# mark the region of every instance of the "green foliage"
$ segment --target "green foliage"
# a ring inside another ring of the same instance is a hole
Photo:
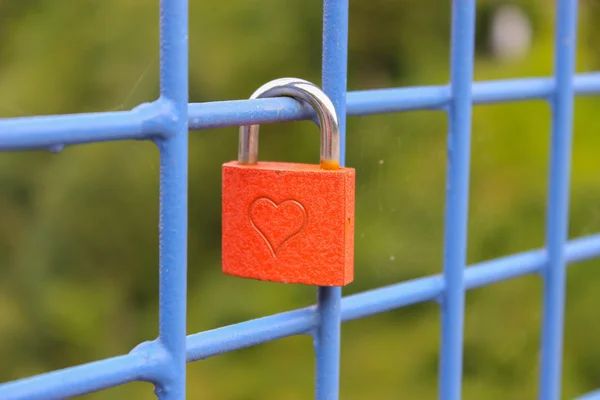
[[[158,151],[149,143],[125,142],[71,147],[56,155],[44,151],[0,154],[0,360],[0,382],[123,353],[157,335],[158,255]],[[38,1],[0,2],[0,115],[11,116],[127,109],[158,96],[158,1],[118,0],[65,2]],[[344,290],[346,294],[440,272],[442,263],[447,119],[443,112],[419,112],[348,118],[347,161],[357,172],[356,281]],[[320,83],[321,53],[321,12],[319,2],[230,0],[226,2],[190,2],[190,99],[195,102],[245,98],[264,82],[282,76],[297,76]],[[546,102],[531,102],[478,106],[474,108],[468,260],[470,264],[543,246],[551,113]],[[220,273],[220,166],[236,156],[236,128],[190,133],[188,331],[192,333],[315,303],[315,289],[229,278]],[[447,83],[449,75],[450,2],[374,0],[350,4],[349,90]],[[464,399],[527,399],[536,396],[542,290],[540,278],[532,276],[467,293],[464,375]],[[438,306],[426,304],[346,323],[343,330],[341,397],[345,399],[436,398],[440,331]],[[314,363],[310,337],[292,337],[188,365],[189,398],[216,399],[311,399]],[[600,327],[589,306],[598,302],[598,261],[574,267],[569,272],[563,395],[568,398],[599,387],[600,351],[591,339]],[[572,177],[571,238],[596,232],[600,229],[597,99],[577,99]],[[522,0],[534,23],[534,44],[528,57],[511,63],[496,61],[480,46],[475,71],[477,81],[552,74],[554,21],[551,3]],[[312,162],[317,158],[318,134],[313,122],[266,124],[261,131],[261,158]],[[600,8],[591,2],[582,4],[578,71],[588,71],[598,67],[597,30],[592,29]],[[90,399],[152,398],[151,386],[140,382],[83,397]],[[498,1],[480,1],[480,19],[496,5]],[[479,24],[478,43],[485,40],[485,25]]]

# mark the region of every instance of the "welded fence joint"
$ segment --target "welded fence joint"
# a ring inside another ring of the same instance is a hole
[[[142,135],[139,139],[144,140],[148,140],[159,141],[168,139],[175,134],[175,127],[177,122],[178,116],[174,102],[161,96],[159,99],[149,103],[143,103],[132,109],[131,112],[140,118],[140,122]]]
[[[172,361],[171,355],[164,346],[159,339],[151,341],[146,341],[139,344],[132,349],[129,354],[134,355],[141,354],[145,359],[144,367],[140,372],[136,379],[138,381],[143,381],[159,385],[163,384],[164,377],[168,375],[168,370]]]

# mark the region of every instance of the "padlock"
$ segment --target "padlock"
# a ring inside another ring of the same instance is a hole
[[[222,168],[222,265],[224,274],[267,281],[325,286],[345,286],[354,279],[355,169],[340,167],[339,121],[333,104],[321,89],[307,81],[295,78],[281,78],[262,85],[250,99],[284,96],[305,101],[316,111],[321,129],[320,165],[279,162],[257,162],[259,125],[241,126],[237,161],[225,163]]]

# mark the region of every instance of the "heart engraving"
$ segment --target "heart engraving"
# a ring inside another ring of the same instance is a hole
[[[276,256],[278,251],[285,243],[298,234],[304,229],[307,223],[307,212],[303,205],[298,201],[291,199],[285,200],[278,204],[266,197],[259,197],[252,202],[249,209],[249,218],[252,225],[263,238],[274,256]]]

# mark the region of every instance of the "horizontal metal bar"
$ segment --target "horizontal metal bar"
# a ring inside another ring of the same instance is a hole
[[[576,398],[575,400],[600,400],[600,390],[595,390],[597,391],[590,392],[585,394],[581,396]]]
[[[36,116],[0,119],[0,151],[4,151],[49,148],[66,145],[132,139],[149,139],[164,132],[162,125],[163,119],[171,117],[171,111],[168,102],[160,100],[153,103],[143,104],[129,111],[108,112],[73,114],[50,116]]]
[[[270,99],[240,100],[199,103],[191,103],[188,108],[189,128],[193,130],[255,124],[314,119],[313,111],[291,99],[277,98]],[[438,86],[410,87],[402,88],[356,91],[347,93],[347,114],[355,116],[417,110],[442,110],[450,101],[450,91],[448,85]],[[528,78],[520,79],[475,82],[472,87],[472,99],[474,104],[494,103],[548,98],[553,92],[555,85],[551,78]],[[600,73],[577,74],[574,78],[574,91],[580,95],[588,95],[600,93]]]
[[[262,98],[264,99],[222,101],[199,103],[189,103],[188,114],[189,129],[194,130],[235,126],[315,119],[315,114],[313,110],[303,106],[297,101],[290,98]]]
[[[187,339],[187,361],[191,362],[227,352],[294,335],[307,333],[318,325],[318,317],[315,311],[315,306],[277,314],[195,334],[189,335]]]
[[[189,336],[187,343],[188,361],[193,361],[280,338],[309,332],[316,324],[315,310],[313,306],[306,308],[249,321],[199,333]],[[437,299],[444,290],[444,282],[441,275],[435,275],[376,289],[345,297],[341,301],[342,320],[347,321],[376,314],[406,306]],[[547,259],[545,250],[535,250],[476,264],[465,270],[465,285],[467,289],[472,289],[524,275],[534,273],[541,269]],[[600,256],[600,234],[569,241],[566,248],[566,259],[571,263],[585,260]]]
[[[46,148],[54,148],[64,145],[132,139],[151,139],[164,133],[164,121],[174,115],[168,101],[160,99],[155,102],[141,105],[130,111],[91,113],[49,116],[37,116],[0,119],[0,151]],[[316,119],[313,109],[288,98],[271,98],[267,99],[224,101],[188,104],[189,129],[194,130],[254,124]],[[356,91],[347,93],[347,114],[355,116],[418,110],[441,110],[448,104],[450,97],[449,87],[444,85]],[[479,104],[517,101],[548,98],[554,90],[555,84],[551,78],[529,78],[521,79],[478,82],[473,84],[473,104]],[[574,80],[574,90],[577,95],[590,95],[600,93],[600,72],[575,75]]]
[[[149,357],[147,352],[139,351],[116,357],[106,359],[22,379],[0,385],[0,400],[11,400],[23,399],[32,400],[47,400],[68,398],[97,391],[129,382],[146,380],[156,372],[158,358]]]
[[[149,380],[156,375],[162,359],[152,342],[149,346],[141,345],[129,354],[48,373],[0,385],[0,399],[55,399],[78,395],[138,380]],[[190,335],[186,339],[186,360],[190,362],[293,335],[310,333],[318,325],[318,315],[314,306],[277,314]],[[341,304],[343,321],[348,321],[427,301],[436,300],[444,291],[444,282],[440,274],[363,292],[343,298]],[[547,261],[546,250],[535,250],[476,264],[467,268],[465,272],[465,285],[467,289],[473,289],[525,275],[538,272]],[[570,241],[566,247],[566,258],[569,263],[579,262],[600,256],[600,233]]]

